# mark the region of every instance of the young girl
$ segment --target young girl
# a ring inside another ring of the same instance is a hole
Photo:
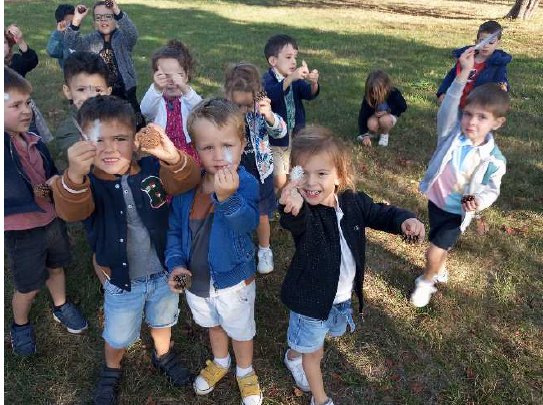
[[[334,404],[324,390],[320,365],[323,354],[323,346],[326,334],[335,337],[345,334],[347,325],[354,331],[351,306],[353,283],[361,308],[362,304],[362,287],[365,263],[365,228],[369,227],[395,234],[403,233],[420,241],[424,238],[424,226],[410,212],[388,205],[375,203],[364,192],[355,192],[355,181],[349,153],[346,147],[334,133],[321,127],[308,127],[296,135],[292,143],[291,166],[301,166],[292,168],[290,183],[283,189],[280,200],[281,225],[292,233],[295,242],[296,250],[281,289],[281,299],[290,310],[289,326],[287,336],[289,348],[285,354],[284,361],[300,389],[312,393],[311,405]],[[301,180],[293,180],[293,173],[301,172]]]
[[[380,134],[379,141],[380,146],[388,146],[389,133],[396,123],[399,117],[407,108],[406,102],[401,93],[397,88],[393,87],[389,76],[381,70],[377,70],[370,73],[366,79],[365,88],[365,95],[361,107],[358,120],[359,132],[358,140],[362,142],[365,146],[371,146],[371,136],[374,134]]]
[[[156,51],[152,58],[153,77],[154,81],[149,88],[141,102],[142,113],[148,119],[166,129],[167,134],[177,148],[184,151],[199,161],[198,155],[195,151],[187,130],[187,119],[194,106],[203,99],[187,84],[191,79],[194,62],[189,50],[182,42],[175,40],[169,40],[166,46]]]
[[[272,112],[271,107],[271,100],[263,93],[258,69],[255,65],[247,63],[242,63],[229,67],[226,72],[224,89],[226,94],[226,98],[239,106],[245,115],[245,124],[246,143],[241,160],[241,165],[259,181],[260,188],[259,209],[260,217],[257,232],[259,245],[258,256],[258,272],[262,274],[270,273],[274,267],[272,250],[270,248],[270,229],[269,216],[276,208],[276,198],[274,193],[273,176],[273,160],[269,140],[270,136],[277,139],[284,137],[287,133],[287,127],[284,121],[279,115]]]

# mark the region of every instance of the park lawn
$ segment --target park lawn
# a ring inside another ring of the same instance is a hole
[[[358,317],[356,332],[326,343],[323,370],[326,389],[338,404],[540,404],[543,400],[543,190],[543,9],[528,23],[504,21],[503,46],[514,58],[508,69],[513,107],[505,126],[495,137],[509,163],[498,202],[483,214],[490,231],[479,236],[473,223],[449,257],[450,283],[440,287],[431,304],[423,309],[412,308],[407,300],[415,277],[423,271],[425,246],[404,245],[400,237],[369,231],[365,285],[364,323]],[[268,36],[285,32],[298,39],[301,59],[320,71],[322,90],[317,100],[307,103],[308,122],[326,125],[351,143],[360,180],[359,187],[377,200],[412,209],[427,223],[426,201],[416,190],[435,145],[436,88],[453,62],[449,50],[473,42],[479,23],[505,15],[512,1],[498,0],[474,1],[421,0],[179,1],[121,1],[122,6],[139,28],[140,36],[134,54],[141,98],[151,82],[150,55],[170,37],[186,42],[199,61],[192,84],[202,96],[219,94],[226,64],[246,60],[267,68],[262,49]],[[39,355],[26,359],[14,357],[9,344],[12,284],[9,269],[5,268],[5,356],[4,371],[6,404],[87,404],[103,360],[103,310],[97,282],[91,268],[91,257],[81,226],[70,226],[75,261],[67,270],[68,298],[79,304],[89,323],[89,331],[81,336],[70,336],[52,319],[48,294],[39,294],[30,316],[36,328]],[[256,308],[257,330],[254,365],[264,390],[265,404],[308,404],[311,397],[296,395],[291,377],[282,363],[289,315],[279,299],[279,289],[293,250],[291,237],[274,222],[272,240],[277,269],[268,276],[259,276]],[[54,25],[55,2],[5,2],[5,24],[18,23],[31,47],[39,53],[41,65],[27,76],[35,88],[33,96],[53,130],[65,116],[68,105],[61,93],[62,77],[56,61],[45,55],[45,44]],[[233,372],[207,397],[196,398],[191,389],[174,389],[150,364],[150,337],[145,327],[140,340],[126,354],[120,404],[238,404],[239,395]],[[365,149],[356,144],[357,117],[367,73],[376,67],[388,71],[410,105],[391,135],[389,147]],[[206,331],[191,322],[188,309],[182,298],[180,322],[173,330],[175,350],[195,373],[211,358]],[[87,19],[82,31],[91,30]]]

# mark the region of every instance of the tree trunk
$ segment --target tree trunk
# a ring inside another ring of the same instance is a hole
[[[516,19],[520,18],[524,20],[528,20],[532,16],[534,12],[537,8],[540,0],[516,0],[514,5],[505,17],[505,18]]]

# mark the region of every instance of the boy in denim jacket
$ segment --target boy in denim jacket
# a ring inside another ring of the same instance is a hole
[[[184,292],[196,324],[208,328],[214,360],[210,360],[192,385],[197,395],[210,394],[217,382],[225,376],[230,366],[229,341],[231,337],[236,360],[236,374],[243,405],[258,405],[262,403],[262,396],[257,377],[252,367],[253,349],[253,340],[256,330],[254,317],[255,285],[255,262],[252,235],[259,222],[259,187],[256,179],[239,164],[246,140],[244,119],[241,110],[233,103],[224,99],[209,99],[201,102],[195,107],[188,119],[188,127],[203,166],[202,176],[196,189],[173,198],[167,242],[166,262],[170,275],[169,280],[172,291],[181,292],[176,285],[176,277],[191,275],[193,284]]]

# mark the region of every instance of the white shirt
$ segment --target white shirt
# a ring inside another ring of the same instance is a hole
[[[351,299],[353,285],[356,272],[356,263],[353,255],[343,235],[340,223],[344,215],[340,207],[340,206],[336,195],[336,209],[335,209],[337,220],[340,238],[341,258],[340,273],[337,291],[334,299],[333,304],[337,304]]]

